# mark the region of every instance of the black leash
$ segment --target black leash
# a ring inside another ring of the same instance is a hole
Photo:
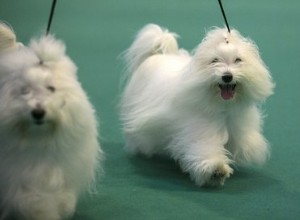
[[[49,17],[46,31],[46,34],[47,36],[50,30],[51,25],[54,13],[57,0],[53,0],[52,3],[51,9]]]

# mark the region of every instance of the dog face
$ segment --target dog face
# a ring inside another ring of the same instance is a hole
[[[210,91],[209,93],[213,96],[224,101],[243,100],[249,100],[259,101],[263,100],[272,93],[273,85],[270,74],[260,57],[257,48],[254,43],[247,39],[242,37],[236,30],[232,30],[229,34],[226,29],[216,29],[211,31],[210,31],[201,43],[196,51],[194,61],[198,69],[201,80],[206,82]]]
[[[1,118],[6,127],[23,132],[33,130],[44,130],[58,125],[62,120],[65,102],[63,91],[54,74],[48,67],[39,63],[37,63],[31,66],[15,68],[15,72],[8,72],[6,76],[2,76],[2,83],[0,99],[3,104],[1,108]]]
[[[30,68],[24,71],[21,76],[16,79],[15,86],[13,90],[9,99],[10,99],[17,104],[13,105],[15,113],[14,115],[18,115],[19,119],[19,123],[26,124],[29,126],[40,126],[53,125],[58,123],[61,114],[60,112],[64,106],[64,102],[63,96],[59,94],[61,89],[57,87],[57,83],[55,81],[50,70],[46,67],[42,65],[38,65]]]
[[[219,87],[221,97],[225,100],[229,100],[235,98],[237,82],[238,82],[239,69],[241,66],[242,60],[241,55],[236,47],[228,42],[229,43],[222,43],[215,48],[215,55],[210,62],[211,71],[215,78],[217,86]]]
[[[72,113],[77,110],[70,103],[77,104],[78,100],[76,98],[81,95],[81,90],[76,75],[76,68],[72,61],[65,55],[65,51],[64,44],[50,36],[31,41],[29,46],[14,47],[4,52],[0,51],[0,99],[1,103],[0,110],[1,130],[6,130],[15,132],[39,134],[39,132],[53,130],[64,123],[65,119],[71,121]]]

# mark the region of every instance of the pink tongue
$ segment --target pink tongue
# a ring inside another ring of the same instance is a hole
[[[233,98],[234,94],[234,91],[231,86],[223,86],[221,89],[221,95],[224,100],[228,100],[232,98]]]

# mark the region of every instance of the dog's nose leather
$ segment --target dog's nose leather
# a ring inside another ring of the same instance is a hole
[[[43,109],[39,108],[35,109],[34,108],[31,112],[32,117],[37,120],[39,120],[43,119],[46,113],[47,112]]]
[[[228,83],[230,83],[232,81],[233,77],[231,73],[224,73],[226,74],[222,76],[222,78],[223,82]]]

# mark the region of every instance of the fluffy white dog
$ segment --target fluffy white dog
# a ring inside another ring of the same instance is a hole
[[[176,35],[154,24],[149,24],[140,31],[132,45],[127,51],[126,56],[129,71],[132,73],[124,92],[121,104],[121,118],[123,122],[123,128],[127,143],[126,148],[132,153],[139,153],[149,156],[156,154],[166,154],[178,161],[183,171],[188,172],[197,185],[223,185],[225,180],[233,173],[232,164],[240,165],[259,164],[264,163],[269,153],[267,142],[261,133],[262,115],[259,109],[259,104],[272,94],[273,86],[271,77],[258,52],[257,48],[254,43],[240,35],[238,31],[233,30],[229,33],[226,29],[216,28],[208,32],[204,39],[192,54],[177,47]]]
[[[28,48],[17,43],[15,35],[12,30],[3,24],[0,24],[0,146],[0,220],[12,215],[17,219],[28,220],[57,220],[72,216],[74,212],[78,195],[89,188],[93,182],[97,165],[102,153],[97,138],[97,124],[94,110],[76,77],[76,67],[66,54],[64,44],[50,36],[46,36],[32,40]]]

